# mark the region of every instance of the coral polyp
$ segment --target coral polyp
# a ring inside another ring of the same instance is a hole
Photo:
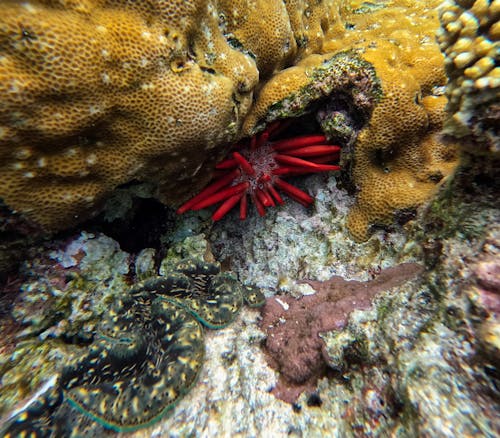
[[[239,203],[239,219],[246,219],[248,212],[248,196],[252,200],[260,216],[264,216],[267,208],[285,203],[278,190],[306,207],[313,203],[313,198],[308,194],[283,180],[282,177],[340,170],[338,163],[341,146],[329,144],[325,135],[307,135],[277,140],[271,140],[287,125],[276,121],[260,134],[253,137],[245,143],[237,145],[231,156],[218,164],[212,182],[203,190],[184,204],[177,210],[178,214],[198,210],[221,203],[211,217],[215,221],[221,219]]]

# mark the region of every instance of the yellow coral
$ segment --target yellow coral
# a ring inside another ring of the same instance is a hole
[[[314,76],[316,71],[325,61],[348,48],[373,66],[381,86],[381,97],[373,110],[369,108],[364,115],[366,119],[354,145],[353,179],[358,191],[356,202],[348,216],[347,227],[356,241],[367,240],[370,224],[391,224],[398,210],[412,209],[427,200],[443,180],[453,172],[458,160],[455,145],[445,143],[440,134],[445,114],[446,97],[442,96],[446,79],[443,64],[443,58],[434,40],[434,34],[438,26],[436,7],[440,1],[420,2],[402,0],[389,7],[383,4],[352,2],[350,6],[341,9],[346,27],[331,26],[320,50],[326,54],[309,56],[294,66],[280,72],[263,86],[249,115],[245,120],[244,133],[250,135],[275,118],[299,115],[303,108],[305,90],[315,81],[320,88],[323,81]],[[275,108],[287,107],[288,114],[282,115]],[[345,87],[341,101],[352,87]],[[335,130],[333,137],[341,137],[340,132]],[[349,132],[344,139],[349,144]],[[344,150],[344,161],[348,158]]]
[[[445,132],[458,137],[472,136],[473,141],[469,150],[473,152],[500,154],[500,111],[498,104],[500,97],[500,67],[498,66],[500,58],[500,0],[491,1],[481,0],[462,2],[447,0],[441,5],[440,12],[441,27],[438,33],[440,47],[446,57],[446,70],[450,80],[446,90],[449,100],[448,110],[452,116],[445,122]]]
[[[362,241],[368,239],[368,229],[371,224],[390,224],[396,211],[414,208],[430,197],[440,182],[452,173],[457,163],[456,146],[445,143],[440,134],[445,112],[446,98],[440,94],[446,82],[443,65],[443,59],[433,39],[434,33],[438,26],[435,8],[439,2],[415,2],[399,1],[397,7],[381,8],[371,13],[359,14],[355,8],[346,19],[354,28],[324,46],[328,50],[337,50],[346,45],[357,48],[361,51],[363,58],[372,63],[382,84],[383,96],[375,108],[368,123],[360,133],[355,145],[353,178],[359,192],[354,206],[348,215],[347,226],[355,240]]]
[[[58,229],[72,224],[96,209],[107,194],[117,186],[134,180],[153,182],[158,188],[158,197],[166,203],[177,203],[210,178],[209,170],[239,135],[242,122],[252,103],[253,92],[261,76],[269,75],[321,45],[324,30],[330,28],[329,20],[335,20],[335,0],[326,1],[310,6],[298,1],[291,20],[282,0],[239,2],[200,0],[150,1],[45,0],[1,2],[0,9],[0,130],[0,196],[8,206],[47,229]],[[297,47],[297,32],[306,36]]]

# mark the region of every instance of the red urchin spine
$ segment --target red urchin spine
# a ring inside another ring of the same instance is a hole
[[[233,152],[231,158],[225,159],[214,167],[221,172],[204,190],[177,209],[178,215],[190,210],[198,210],[222,202],[211,217],[215,221],[220,220],[239,203],[239,216],[242,220],[247,217],[248,209],[247,194],[251,197],[259,215],[263,217],[266,208],[285,203],[276,188],[286,193],[288,196],[306,207],[313,203],[313,197],[283,180],[279,177],[340,170],[340,166],[328,163],[338,162],[341,150],[340,146],[328,144],[325,135],[309,135],[274,141],[269,139],[283,129],[287,123],[273,123],[265,131],[251,138],[248,146]]]

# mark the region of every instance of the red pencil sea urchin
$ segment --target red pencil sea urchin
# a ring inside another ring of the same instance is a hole
[[[240,219],[246,219],[248,208],[248,194],[253,201],[260,216],[265,215],[265,208],[285,203],[276,188],[288,195],[288,196],[306,207],[313,202],[313,197],[285,181],[280,177],[338,170],[340,166],[326,163],[338,162],[341,147],[328,144],[325,135],[310,135],[278,140],[271,140],[284,125],[275,122],[260,134],[251,138],[249,144],[237,146],[231,157],[216,165],[216,173],[213,180],[204,190],[181,206],[177,211],[178,215],[191,210],[195,211],[222,202],[212,216],[213,221],[220,220],[234,207],[239,203]]]

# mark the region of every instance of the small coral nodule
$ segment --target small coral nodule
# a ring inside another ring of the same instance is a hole
[[[325,135],[308,135],[279,140],[270,140],[286,127],[286,123],[274,122],[261,133],[251,138],[248,144],[238,144],[231,157],[216,165],[216,172],[212,182],[202,191],[179,208],[176,213],[181,214],[191,210],[195,211],[222,202],[212,216],[213,221],[220,220],[239,203],[239,219],[246,219],[248,211],[248,194],[252,200],[260,216],[265,216],[265,207],[273,207],[284,202],[277,188],[299,203],[307,207],[313,202],[313,197],[285,181],[281,177],[340,170],[340,165],[327,163],[338,162],[341,147],[327,143]]]

